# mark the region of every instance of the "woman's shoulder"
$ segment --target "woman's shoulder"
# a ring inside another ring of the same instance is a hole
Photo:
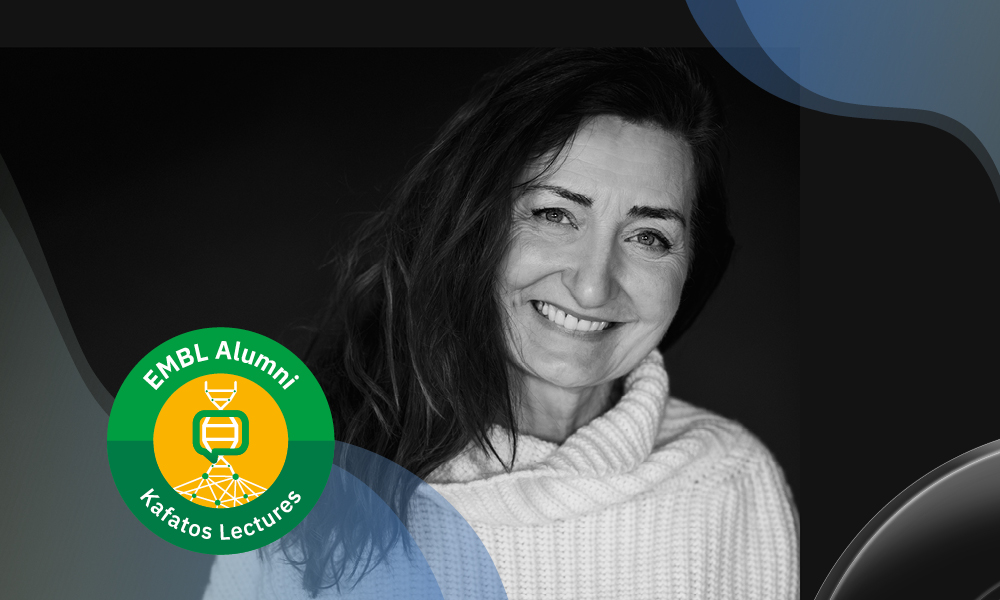
[[[798,588],[799,550],[799,518],[792,495],[781,468],[763,443],[751,432],[738,422],[675,398],[667,401],[651,458],[667,475],[651,493],[671,503],[671,511],[694,524],[701,524],[704,531],[720,533],[731,545],[734,562],[726,569],[742,574],[746,581],[755,579],[763,590],[770,590],[761,597],[792,597]]]
[[[730,441],[735,442],[750,434],[748,430],[736,421],[722,416],[707,409],[700,407],[678,398],[671,396],[666,401],[657,437],[657,442],[669,440],[687,432],[698,431],[712,431],[721,437],[720,442]]]
[[[781,468],[765,445],[750,431],[738,422],[672,396],[667,402],[656,438],[651,458],[658,462],[667,462],[687,471],[694,471],[699,481],[715,481],[722,482],[749,477],[763,477],[788,491]]]

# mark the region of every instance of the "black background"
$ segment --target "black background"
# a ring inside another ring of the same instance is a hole
[[[512,52],[482,50],[413,65],[404,56],[386,61],[397,68],[393,75],[364,68],[337,74],[319,67],[305,80],[285,72],[288,81],[324,81],[331,94],[315,96],[306,84],[277,86],[242,54],[155,53],[151,56],[5,51],[0,150],[25,202],[77,336],[94,369],[112,393],[135,361],[156,344],[187,329],[220,325],[247,327],[295,346],[295,326],[314,312],[324,291],[322,255],[359,220],[353,211],[369,209],[426,143],[484,68],[504,61]],[[994,418],[997,322],[998,202],[983,167],[955,137],[927,126],[843,118],[795,108],[801,127],[799,211],[784,211],[786,219],[801,219],[801,323],[786,320],[793,355],[777,357],[766,388],[721,399],[714,392],[729,375],[711,369],[720,364],[743,365],[755,375],[769,358],[767,347],[713,345],[711,351],[737,357],[731,364],[704,349],[720,329],[708,326],[713,316],[734,331],[749,324],[720,309],[728,293],[725,286],[671,358],[675,393],[695,402],[741,419],[771,445],[795,486],[803,524],[803,597],[811,598],[842,550],[876,512],[909,484],[948,459],[997,437]],[[797,425],[798,414],[757,406],[775,389],[804,406],[805,482],[799,482]],[[342,112],[358,90],[364,90],[374,117]],[[675,364],[690,355],[711,378],[698,380]],[[734,305],[787,315],[798,307],[754,306],[750,293]],[[794,183],[797,174],[766,169],[745,175]],[[787,433],[784,442],[767,439],[765,422]],[[787,222],[759,219],[757,225],[784,232]],[[728,286],[750,259],[737,258]],[[417,86],[433,86],[440,96],[414,92]],[[763,116],[745,127],[774,127]],[[257,62],[278,62],[271,53],[258,53]],[[301,105],[308,118],[281,109]],[[319,234],[303,232],[307,223],[319,223]],[[754,246],[741,235],[743,257]],[[412,86],[398,83],[410,73]]]

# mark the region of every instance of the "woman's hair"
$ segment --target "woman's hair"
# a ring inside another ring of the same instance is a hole
[[[612,114],[632,123],[657,126],[682,138],[691,150],[698,180],[692,221],[693,258],[678,310],[660,348],[671,345],[699,312],[727,266],[733,243],[727,226],[726,197],[721,171],[722,117],[708,78],[682,51],[662,49],[563,49],[529,52],[481,80],[470,98],[440,131],[431,147],[392,193],[387,207],[362,225],[348,250],[333,262],[334,290],[305,358],[327,395],[338,440],[379,454],[423,478],[473,443],[498,457],[487,434],[495,424],[507,429],[516,445],[517,394],[507,373],[512,362],[505,336],[505,314],[498,298],[498,278],[509,246],[513,204],[525,182],[519,181],[526,167],[542,161],[551,169],[556,156],[588,118]],[[384,555],[400,534],[343,531],[327,512],[350,513],[342,498],[330,508],[332,480],[328,492],[299,528],[281,541],[287,557],[304,570],[304,588],[312,592],[362,574]],[[405,523],[406,505],[413,488],[399,490],[382,482],[380,492]],[[368,548],[367,559],[346,549]]]

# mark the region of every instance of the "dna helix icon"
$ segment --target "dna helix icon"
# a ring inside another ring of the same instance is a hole
[[[261,495],[267,489],[240,476],[226,457],[242,455],[248,449],[250,440],[249,418],[243,411],[227,409],[237,393],[237,381],[233,382],[233,389],[210,389],[206,379],[204,393],[215,409],[200,410],[195,414],[192,424],[192,444],[195,451],[209,460],[210,467],[199,476],[173,489],[195,503],[210,507],[229,508],[245,504]]]

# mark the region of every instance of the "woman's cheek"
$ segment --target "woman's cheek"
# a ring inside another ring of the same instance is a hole
[[[634,275],[631,295],[636,303],[642,306],[642,312],[648,321],[666,321],[664,328],[668,325],[679,305],[681,294],[685,280],[686,265],[676,262],[670,264],[662,265],[657,268],[643,269]]]

